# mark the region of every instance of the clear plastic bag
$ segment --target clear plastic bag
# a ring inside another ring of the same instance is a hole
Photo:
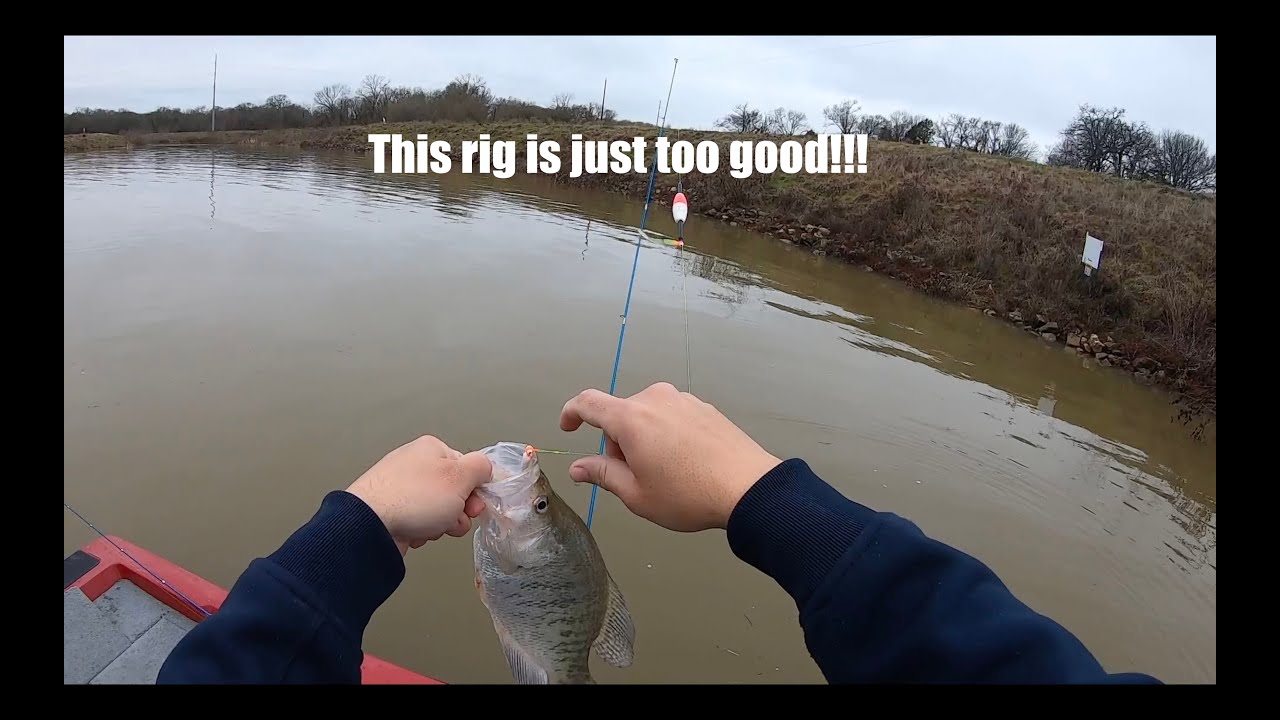
[[[526,443],[500,442],[479,451],[490,460],[492,465],[491,480],[480,487],[483,492],[496,497],[508,497],[527,488],[537,480],[540,470],[536,449]]]

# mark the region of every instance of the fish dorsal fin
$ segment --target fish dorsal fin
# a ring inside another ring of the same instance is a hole
[[[595,650],[602,660],[615,667],[622,668],[629,667],[633,661],[633,651],[635,635],[635,629],[624,598],[615,582],[610,576],[608,584],[608,600],[605,618],[600,632],[593,645]]]
[[[499,639],[514,680],[519,684],[549,684],[548,673],[532,658],[519,645],[502,626],[495,621],[495,629]]]

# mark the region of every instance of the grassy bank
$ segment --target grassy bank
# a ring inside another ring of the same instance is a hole
[[[130,143],[124,136],[106,133],[90,133],[86,134],[76,134],[64,135],[64,152],[73,151],[96,150],[127,147]]]
[[[759,176],[736,180],[728,175],[728,143],[734,139],[759,140],[759,135],[680,131],[680,140],[714,140],[721,145],[721,171],[708,177],[695,173],[683,179],[693,212],[767,233],[783,241],[895,277],[920,290],[961,302],[1016,323],[1044,339],[1133,374],[1139,382],[1166,385],[1181,392],[1184,411],[1203,420],[1216,415],[1216,199],[1129,180],[957,150],[872,141],[867,175]],[[131,136],[135,144],[240,143],[370,152],[369,132],[399,132],[409,139],[420,133],[451,142],[456,159],[461,140],[475,140],[481,125],[454,123]],[[522,157],[526,132],[562,142],[562,182],[605,189],[643,199],[648,179],[643,174],[569,177],[568,139],[576,131],[588,139],[625,139],[656,134],[651,126],[521,123],[483,124],[493,139],[514,139]],[[1106,241],[1101,273],[1090,282],[1083,276],[1080,257],[1086,231]],[[668,203],[675,176],[662,177],[658,201]]]

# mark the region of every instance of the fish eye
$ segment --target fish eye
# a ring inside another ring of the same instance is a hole
[[[544,513],[548,507],[548,501],[546,496],[541,496],[536,499],[534,505],[535,511],[539,513]]]

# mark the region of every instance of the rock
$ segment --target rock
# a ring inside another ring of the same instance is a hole
[[[1044,325],[1049,321],[1041,315],[1036,313],[1035,318],[1035,326],[1038,327]]]
[[[786,244],[791,245],[793,244],[791,240],[789,238],[784,237],[780,239],[782,240],[781,241]]]
[[[722,214],[719,218],[723,221],[727,221],[730,220],[730,215],[726,214]]]
[[[1076,352],[1081,355],[1086,355],[1088,354],[1086,350],[1085,349],[1081,347],[1076,347],[1078,348],[1074,348],[1075,352]],[[1063,346],[1068,348],[1071,346]]]
[[[1111,361],[1104,354],[1098,358],[1098,362],[1100,366],[1105,367],[1111,367],[1112,365]]]
[[[735,221],[732,221],[729,223],[731,227],[737,227],[738,225],[739,224]]]
[[[1149,385],[1152,383],[1152,378],[1150,374],[1141,370],[1136,370],[1134,373],[1135,379],[1142,384]]]
[[[1158,363],[1150,357],[1144,356],[1140,356],[1134,361],[1134,365],[1137,369],[1144,370],[1152,370],[1158,367]]]
[[[1104,352],[1097,352],[1094,358],[1100,361],[1105,360],[1109,358],[1108,354]]]
[[[867,272],[873,272],[873,269],[868,265],[863,265],[863,270]]]
[[[1047,322],[1040,325],[1037,330],[1042,333],[1059,333],[1059,325],[1055,322]]]
[[[830,235],[830,229],[824,226],[818,226],[817,231],[820,235],[825,236]]]
[[[1116,342],[1109,340],[1103,343],[1103,347],[1109,352],[1116,350]]]
[[[1089,344],[1100,344],[1101,342],[1097,334],[1090,334],[1089,339]]]
[[[1066,341],[1067,346],[1074,348],[1079,348],[1083,351],[1081,338],[1078,334],[1068,334]]]
[[[994,317],[997,315],[995,310],[990,308],[986,308],[984,312],[987,316]]]
[[[795,228],[787,228],[786,232],[790,235],[795,235],[797,231],[796,230]]]
[[[1167,376],[1165,370],[1161,369],[1155,373],[1155,377],[1160,380],[1164,380]]]
[[[1008,319],[1013,322],[1018,323],[1022,323],[1023,319],[1021,313],[1015,310],[1008,313]]]
[[[1056,342],[1056,335],[1051,332],[1041,332],[1040,334],[1043,339],[1049,342]]]

